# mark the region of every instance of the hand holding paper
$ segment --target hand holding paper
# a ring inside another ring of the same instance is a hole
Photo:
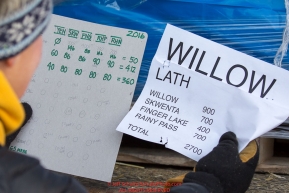
[[[198,160],[209,153],[218,143],[220,136],[227,131],[232,131],[238,136],[239,152],[252,140],[282,123],[289,116],[289,101],[285,99],[289,94],[286,84],[289,80],[287,71],[203,38],[168,24],[152,62],[147,81],[141,95],[132,109],[119,125],[117,130],[145,140],[161,144],[193,159]]]
[[[173,178],[167,181],[169,184],[182,183],[184,184],[182,186],[170,187],[165,188],[171,188],[171,192],[192,192],[190,187],[194,187],[197,183],[199,189],[203,187],[209,191],[205,192],[227,192],[241,193],[245,192],[249,187],[255,171],[258,162],[259,154],[259,149],[256,140],[250,142],[248,146],[239,154],[238,151],[238,143],[235,134],[231,132],[227,132],[222,135],[217,146],[207,155],[201,159],[200,159],[195,168],[194,172],[190,172],[184,175]],[[206,191],[199,191],[204,192]]]

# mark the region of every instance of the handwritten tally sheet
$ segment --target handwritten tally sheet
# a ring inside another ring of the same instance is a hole
[[[117,126],[130,109],[132,99],[147,39],[146,33],[133,30],[101,25],[59,16],[53,15],[51,22],[43,36],[43,53],[42,60],[32,80],[22,101],[27,102],[32,106],[33,112],[31,120],[21,131],[10,147],[10,150],[34,156],[40,159],[43,165],[48,169],[61,172],[104,181],[110,181],[121,141],[122,134],[115,130]]]
[[[147,81],[141,95],[132,109],[119,125],[117,130],[145,140],[161,144],[197,161],[208,153],[216,146],[221,135],[229,130],[235,132],[238,138],[240,151],[252,140],[270,130],[284,121],[289,115],[289,72],[282,69],[247,55],[201,37],[168,24],[166,28],[156,53],[152,61]]]

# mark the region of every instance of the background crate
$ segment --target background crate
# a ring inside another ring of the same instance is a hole
[[[289,140],[276,139],[272,138],[260,138],[260,154],[258,167],[257,167],[256,171],[261,172],[277,173],[284,174],[289,174]]]
[[[153,143],[146,141],[124,134],[118,156],[116,161],[123,162],[140,163],[147,164],[170,165],[170,166],[193,167],[195,166],[196,162],[185,156],[184,156],[177,152],[166,148],[162,145]]]
[[[147,164],[151,164],[171,166],[188,167],[195,167],[196,162],[187,157],[180,154],[172,150],[166,148],[162,145],[157,144],[138,139],[128,135],[124,134],[119,153],[116,161],[125,162]],[[256,172],[275,173],[284,174],[289,174],[289,140],[285,140],[269,138],[259,138],[258,141],[259,141],[260,153],[259,162],[257,167]]]

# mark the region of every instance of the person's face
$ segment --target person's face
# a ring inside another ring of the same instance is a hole
[[[40,35],[40,37],[36,39],[33,43],[20,53],[17,55],[13,57],[6,60],[4,66],[5,66],[2,70],[7,78],[18,97],[20,99],[23,95],[27,88],[32,76],[36,69],[39,63],[41,58],[42,48],[42,38]]]

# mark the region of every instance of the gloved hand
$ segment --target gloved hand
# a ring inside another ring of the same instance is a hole
[[[17,136],[21,129],[28,121],[31,118],[33,111],[30,105],[29,104],[24,102],[23,104],[22,102],[23,109],[24,107],[25,114],[25,118],[22,124],[18,130],[17,130],[13,133],[6,137],[6,143],[5,145],[8,149],[10,145]]]
[[[255,169],[256,169],[259,157],[259,149],[256,141],[251,141],[245,149],[239,155],[238,150],[238,142],[236,136],[233,132],[227,132],[220,137],[219,143],[210,153],[201,159],[200,159],[195,168],[195,172],[190,172],[184,175],[168,180],[167,182],[178,182],[198,184],[206,188],[210,192],[223,193],[244,193],[248,188],[250,184],[254,174]],[[173,187],[170,192],[179,192],[180,187]]]

